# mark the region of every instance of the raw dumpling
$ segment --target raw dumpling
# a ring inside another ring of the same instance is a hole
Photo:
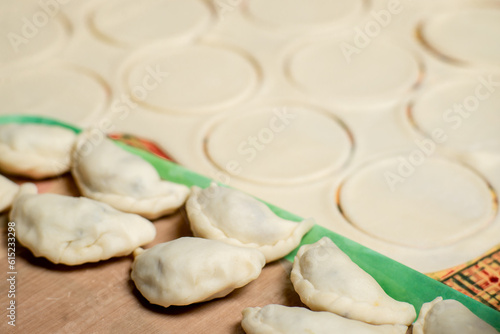
[[[263,307],[247,308],[242,311],[243,315],[242,326],[247,334],[302,334],[306,333],[325,334],[345,333],[354,334],[406,334],[408,327],[403,325],[373,325],[358,321],[345,318],[329,312],[316,312],[300,307],[288,307],[280,305],[272,304]]]
[[[395,300],[388,296],[375,280],[358,266],[327,237],[323,238],[314,244],[301,246],[295,259],[291,273],[291,280],[295,290],[299,295],[303,303],[313,310],[322,311],[329,311],[345,317],[373,324],[398,324],[409,325],[414,321],[416,314],[413,305]]]
[[[57,176],[69,171],[71,159],[71,151],[77,135],[71,130],[58,126],[53,126],[41,124],[21,124],[11,123],[9,124],[0,125],[0,170],[8,174],[18,175],[35,179],[40,179],[50,177]]]
[[[478,317],[462,304],[455,300],[445,300],[441,297],[438,297],[431,302],[424,304],[421,309],[417,320],[413,326],[413,334],[474,334],[478,333],[485,334],[497,334],[498,332],[491,326]]]
[[[13,200],[19,189],[19,186],[13,182],[1,175],[0,176],[0,212],[1,212],[7,209],[11,206]]]
[[[262,253],[257,250],[229,245],[219,241],[190,237],[183,237],[178,239],[157,245],[142,252],[136,251],[137,255],[132,266],[131,277],[141,294],[152,303],[167,307],[173,305],[187,305],[225,296],[235,289],[244,286],[259,276],[265,263],[265,259]]]
[[[276,260],[286,255],[299,245],[302,238],[311,228],[315,223],[311,220],[307,220],[297,223],[283,219],[275,215],[265,204],[246,194],[236,190],[218,186],[214,182],[208,189],[201,189],[195,186],[186,203],[186,209],[191,229],[195,236],[222,241],[239,246],[257,248],[265,255],[267,263]]]
[[[79,139],[73,157],[73,163],[72,174],[80,190],[84,196],[106,203],[121,211],[138,214],[149,219],[154,219],[173,212],[183,205],[189,193],[189,187],[160,179],[159,175],[153,166],[138,156],[124,150],[110,140],[105,138],[99,143],[94,145],[89,139],[89,133],[83,133]]]
[[[62,263],[68,265],[76,265],[88,262],[95,262],[108,259],[112,257],[128,255],[140,246],[151,242],[157,233],[153,223],[137,215],[120,212],[106,204],[82,197],[78,198],[53,194],[36,194],[37,190],[35,184],[23,184],[13,203],[10,219],[16,223],[16,235],[19,242],[32,251],[35,256],[42,256],[55,263]]]

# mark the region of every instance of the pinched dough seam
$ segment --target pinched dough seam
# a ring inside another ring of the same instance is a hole
[[[441,297],[437,297],[437,298],[430,302],[426,303],[423,304],[417,319],[413,325],[413,334],[424,334],[424,331],[425,319],[427,315],[434,306],[438,303],[444,299]]]
[[[291,276],[292,283],[296,291],[299,295],[302,301],[313,310],[318,311],[326,311],[343,316],[342,314],[332,310],[331,308],[335,309],[339,309],[338,305],[340,304],[345,312],[346,313],[356,314],[356,318],[352,318],[350,319],[358,320],[377,325],[388,324],[399,324],[408,326],[414,319],[408,323],[400,323],[394,318],[400,318],[403,316],[391,317],[384,317],[385,321],[381,322],[377,321],[381,317],[372,317],[368,320],[358,318],[358,314],[362,313],[361,310],[367,309],[371,310],[376,309],[377,313],[382,312],[382,314],[387,315],[394,313],[392,308],[385,306],[376,306],[364,301],[352,301],[346,297],[335,293],[318,290],[313,284],[313,283],[303,277],[301,271],[292,269]],[[300,266],[300,260],[296,256],[294,265]],[[330,297],[328,303],[320,302],[321,299],[327,299],[324,297]],[[345,304],[350,305],[346,310]],[[394,302],[404,303],[396,300]],[[309,295],[307,299],[304,296]],[[403,314],[402,312],[398,312],[398,314]]]
[[[74,172],[73,175],[78,187],[85,196],[108,204],[122,211],[128,212],[132,212],[155,219],[159,217],[158,215],[168,214],[173,212],[179,208],[184,203],[183,196],[179,196],[174,192],[166,196],[160,196],[148,197],[139,199],[131,196],[100,192],[92,190],[83,183],[80,179],[77,172]],[[189,195],[188,191],[185,197]]]
[[[217,240],[225,240],[234,245],[246,247],[256,248],[260,250],[265,254],[272,252],[277,249],[279,250],[278,255],[270,256],[266,255],[266,259],[269,257],[268,261],[274,260],[286,255],[291,251],[299,244],[301,239],[312,227],[312,220],[305,220],[296,223],[297,225],[288,235],[285,239],[278,240],[273,244],[268,244],[246,243],[242,242],[236,238],[230,237],[223,231],[215,226],[208,217],[204,214],[200,204],[195,197],[194,199],[195,205],[193,205],[193,209],[199,212],[198,217],[199,221],[205,226],[209,228],[205,229],[210,233],[211,237]],[[224,236],[224,238],[217,236],[218,232]],[[305,226],[305,229],[301,228]],[[294,240],[296,236],[297,240]]]
[[[31,173],[36,172],[36,177],[44,177],[60,175],[70,170],[71,166],[71,160],[64,157],[58,156],[47,158],[43,155],[32,153],[30,154],[30,158],[26,159],[26,154],[20,153],[18,151],[7,149],[5,144],[0,143],[0,165],[4,166],[6,171],[12,173]]]
[[[101,251],[100,253],[101,255],[97,261],[106,260],[113,257],[119,256],[122,254],[128,254],[138,247],[132,244],[135,244],[128,234],[119,235],[119,239],[126,239],[131,246],[128,248],[122,248],[121,251],[114,253],[110,256],[105,258],[102,256],[106,248],[98,245],[98,244],[103,237],[110,234],[115,234],[109,230],[102,233],[91,243],[80,248],[89,248],[93,246],[98,246]],[[64,246],[59,255],[58,259],[58,263],[62,263],[61,261],[64,256],[67,249],[70,248],[72,243],[82,239],[74,239],[72,240],[66,241]],[[88,259],[80,258],[85,261],[80,263],[85,263],[89,261]],[[131,248],[130,252],[128,249]]]
[[[263,309],[260,307],[256,307],[251,309],[259,308],[258,309],[252,316],[248,322],[251,324],[252,330],[263,331],[261,330],[265,330],[267,331],[263,333],[283,333],[280,329],[265,322],[264,321],[263,317],[265,317],[259,312]],[[258,320],[255,316],[256,313],[258,316]]]
[[[296,227],[287,235],[286,239],[282,239],[278,240],[273,244],[266,244],[248,243],[242,242],[238,239],[233,237],[228,236],[224,231],[216,227],[206,215],[202,213],[203,211],[196,197],[196,207],[193,208],[201,213],[198,216],[202,217],[204,225],[209,227],[211,230],[220,232],[226,239],[233,240],[237,242],[242,245],[247,245],[253,247],[263,247],[267,246],[272,247],[278,246],[280,242],[284,242],[288,240],[294,236],[297,230],[301,225],[308,220],[304,220],[300,222],[296,222]]]

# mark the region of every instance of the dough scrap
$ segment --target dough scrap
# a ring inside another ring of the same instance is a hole
[[[1,175],[0,176],[0,212],[4,212],[2,211],[9,209],[15,196],[19,190],[19,186],[5,177]]]
[[[490,325],[478,317],[462,304],[455,300],[445,300],[441,297],[438,297],[432,301],[422,305],[417,321],[413,324],[413,334],[474,334],[478,333],[485,334],[497,334],[498,332]]]
[[[272,304],[263,307],[247,308],[242,311],[243,317],[242,326],[247,334],[302,334],[306,333],[325,334],[345,333],[354,334],[406,334],[408,327],[403,325],[374,325],[355,320],[348,319],[329,312],[315,312],[305,308],[299,307],[290,307]]]
[[[132,266],[131,277],[141,294],[152,303],[167,307],[173,305],[187,305],[223,297],[235,289],[244,286],[258,277],[265,264],[264,255],[258,250],[234,246],[218,241],[193,237],[184,237],[157,245],[137,255]]]
[[[387,295],[374,278],[360,268],[327,237],[323,237],[317,243],[302,246],[299,250],[294,262],[290,277],[295,290],[299,295],[302,302],[314,311],[329,311],[345,317],[373,324],[398,324],[409,325],[414,321],[416,314],[413,305],[395,300]]]
[[[71,163],[71,151],[76,139],[76,134],[71,130],[58,126],[54,126],[42,124],[26,124],[10,123],[0,125],[0,170],[8,174],[22,176],[34,179],[40,179],[57,176],[69,171]]]
[[[106,204],[82,197],[73,197],[54,194],[37,194],[37,190],[34,184],[27,183],[22,185],[20,190],[13,203],[10,215],[10,219],[16,223],[16,237],[21,244],[26,247],[37,257],[43,256],[55,264],[77,265],[89,262],[96,262],[114,257],[127,255],[131,253],[137,248],[150,242],[155,238],[156,230],[153,223],[137,215],[124,213],[117,210]]]
[[[124,150],[107,138],[103,138],[100,143],[95,144],[90,140],[90,132],[85,132],[79,138],[73,154],[73,161],[72,174],[80,190],[84,196],[106,203],[119,210],[126,212],[138,214],[149,219],[155,219],[173,212],[183,205],[189,194],[189,188],[183,185],[167,181],[161,179],[158,173],[151,164],[139,157]]]
[[[302,238],[314,225],[314,221],[310,219],[298,223],[280,218],[275,214],[264,204],[251,196],[237,190],[224,187],[212,183],[209,188],[204,189],[194,186],[186,203],[186,210],[192,232],[195,236],[222,241],[237,246],[256,248],[264,254],[268,263],[286,255],[298,246]]]

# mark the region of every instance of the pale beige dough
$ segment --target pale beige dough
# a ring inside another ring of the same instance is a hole
[[[319,27],[325,28],[331,25],[337,25],[345,23],[345,19],[351,16],[362,8],[362,1],[358,0],[351,1],[313,0],[306,1],[296,0],[254,0],[248,2],[248,11],[251,16],[264,24],[275,28],[296,27],[301,29]]]
[[[109,139],[105,138],[98,142],[93,142],[91,132],[85,132],[79,139],[73,154],[73,163],[72,174],[80,190],[84,196],[106,203],[121,211],[138,214],[149,219],[154,219],[173,212],[183,205],[189,193],[188,187],[161,179],[158,173],[153,166],[138,156],[128,152],[118,146]]]
[[[303,46],[292,54],[285,70],[296,87],[310,96],[320,99],[332,105],[338,105],[344,108],[348,106],[355,107],[386,105],[394,102],[395,96],[400,96],[409,90],[419,79],[420,69],[419,60],[410,52],[392,43],[382,42],[373,44],[358,54],[346,55],[343,51],[343,43],[352,43],[350,42],[330,40],[318,41]]]
[[[445,300],[441,297],[438,297],[432,301],[423,305],[420,311],[419,316],[413,327],[413,334],[474,334],[478,333],[485,334],[494,334],[499,333],[491,326],[478,317],[457,300]]]
[[[37,194],[36,185],[28,183],[23,185],[13,203],[10,218],[16,225],[16,237],[21,244],[26,247],[37,257],[44,257],[56,264],[77,265],[89,262],[96,262],[114,257],[129,255],[137,248],[152,241],[156,234],[156,229],[151,222],[137,215],[124,213],[114,209],[106,204],[82,197],[78,198],[54,194]]]
[[[18,175],[34,179],[40,179],[57,176],[69,171],[71,163],[71,151],[75,141],[76,135],[73,131],[62,127],[39,124],[24,124],[10,123],[8,124],[0,125],[0,170],[8,174]]]
[[[408,153],[375,161],[358,170],[345,179],[339,193],[339,200],[343,215],[352,225],[361,231],[378,239],[409,248],[422,249],[436,249],[445,245],[455,244],[485,230],[492,222],[496,210],[495,201],[488,183],[475,171],[457,161],[433,157],[423,157],[421,165],[414,165],[409,161],[414,161],[415,154]]]
[[[358,321],[345,318],[329,312],[316,312],[300,307],[290,307],[274,304],[261,307],[246,308],[242,311],[243,315],[242,326],[247,334],[302,334],[306,333],[325,334],[345,333],[354,334],[405,334],[409,327],[402,325],[373,325]]]
[[[500,45],[498,42],[498,37],[500,33],[500,10],[496,7],[471,7],[467,8],[451,9],[440,14],[435,13],[421,25],[419,32],[423,43],[440,56],[453,62],[459,61],[467,64],[482,65],[489,65],[498,66],[500,63]]]
[[[398,324],[409,325],[414,321],[416,314],[413,305],[395,300],[385,293],[376,280],[358,266],[327,237],[323,237],[316,243],[302,246],[295,258],[291,274],[291,280],[295,290],[299,295],[302,302],[313,310],[322,311],[328,311],[352,319],[374,324]]]
[[[11,206],[13,200],[19,189],[19,186],[5,177],[1,175],[0,176],[0,212],[1,212],[7,209]]]
[[[41,6],[38,1],[27,1],[5,0],[0,3],[0,35],[4,37],[0,39],[0,68],[9,70],[22,68],[29,64],[35,64],[47,59],[54,55],[63,48],[67,39],[68,31],[65,18],[57,1],[52,18],[42,9],[48,2],[44,2]]]
[[[249,97],[258,86],[259,70],[251,56],[242,52],[238,52],[231,48],[200,44],[194,44],[181,48],[177,47],[167,48],[153,48],[146,56],[140,57],[132,63],[126,79],[127,90],[130,96],[139,105],[165,113],[204,113],[217,112],[233,106]]]
[[[217,121],[206,135],[206,155],[219,169],[227,171],[229,165],[233,164],[237,166],[231,176],[253,182],[264,183],[270,185],[279,184],[304,183],[308,181],[319,179],[341,169],[347,162],[353,149],[349,131],[342,121],[334,116],[325,113],[311,106],[284,105],[276,105],[257,108],[250,108]],[[298,157],[305,163],[298,163]],[[315,133],[310,133],[313,128]]]
[[[267,263],[276,260],[286,255],[298,246],[303,236],[311,229],[314,224],[313,220],[305,220],[298,223],[280,218],[275,214],[262,202],[242,192],[212,183],[210,187],[205,189],[194,187],[190,196],[186,203],[186,207],[191,229],[195,236],[223,241],[229,244],[259,249],[265,256]]]
[[[243,286],[257,278],[265,264],[265,257],[258,250],[234,246],[218,241],[192,237],[184,237],[157,245],[142,252],[138,250],[132,268],[131,277],[141,294],[152,303],[167,307],[173,305],[186,305],[218,298],[224,297],[235,289]]]
[[[84,126],[88,122],[95,119],[97,115],[103,111],[109,102],[110,88],[98,74],[87,68],[66,64],[62,62],[58,62],[53,65],[46,65],[42,67],[25,69],[5,78],[5,80],[0,80],[0,104],[4,110],[13,113],[27,115],[33,115],[52,118],[80,126]]]
[[[150,0],[138,2],[131,0],[117,0],[100,3],[91,19],[92,27],[108,41],[129,46],[137,46],[159,41],[168,42],[186,42],[205,30],[211,19],[210,9],[203,1],[195,0]]]
[[[499,129],[500,119],[500,88],[500,75],[479,75],[473,79],[462,79],[448,80],[428,87],[414,102],[411,109],[411,116],[415,126],[428,137],[421,142],[427,141],[427,146],[445,147],[470,153],[483,151],[498,154],[500,150],[500,133]],[[434,136],[436,129],[442,129],[444,135],[440,137]]]

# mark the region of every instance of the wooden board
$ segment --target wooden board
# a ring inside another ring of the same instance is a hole
[[[7,215],[3,214],[0,219],[1,233],[1,245],[0,260],[4,278],[0,283],[2,316],[0,333],[178,333],[244,333],[240,325],[242,309],[249,306],[261,306],[272,303],[287,305],[302,305],[289,280],[290,262],[283,260],[267,265],[258,279],[248,285],[233,292],[225,298],[184,307],[163,307],[152,305],[139,293],[130,277],[130,269],[133,260],[132,256],[112,259],[93,264],[74,266],[56,265],[43,258],[35,258],[31,252],[17,243],[15,257],[15,299],[7,297],[9,292],[7,252]],[[155,244],[184,236],[192,235],[186,220],[185,212],[181,211],[173,215],[156,221],[157,237],[147,248]],[[47,181],[38,182],[39,191],[79,196],[75,186],[70,176],[66,176]],[[7,310],[10,300],[15,300],[15,327],[8,324]]]

